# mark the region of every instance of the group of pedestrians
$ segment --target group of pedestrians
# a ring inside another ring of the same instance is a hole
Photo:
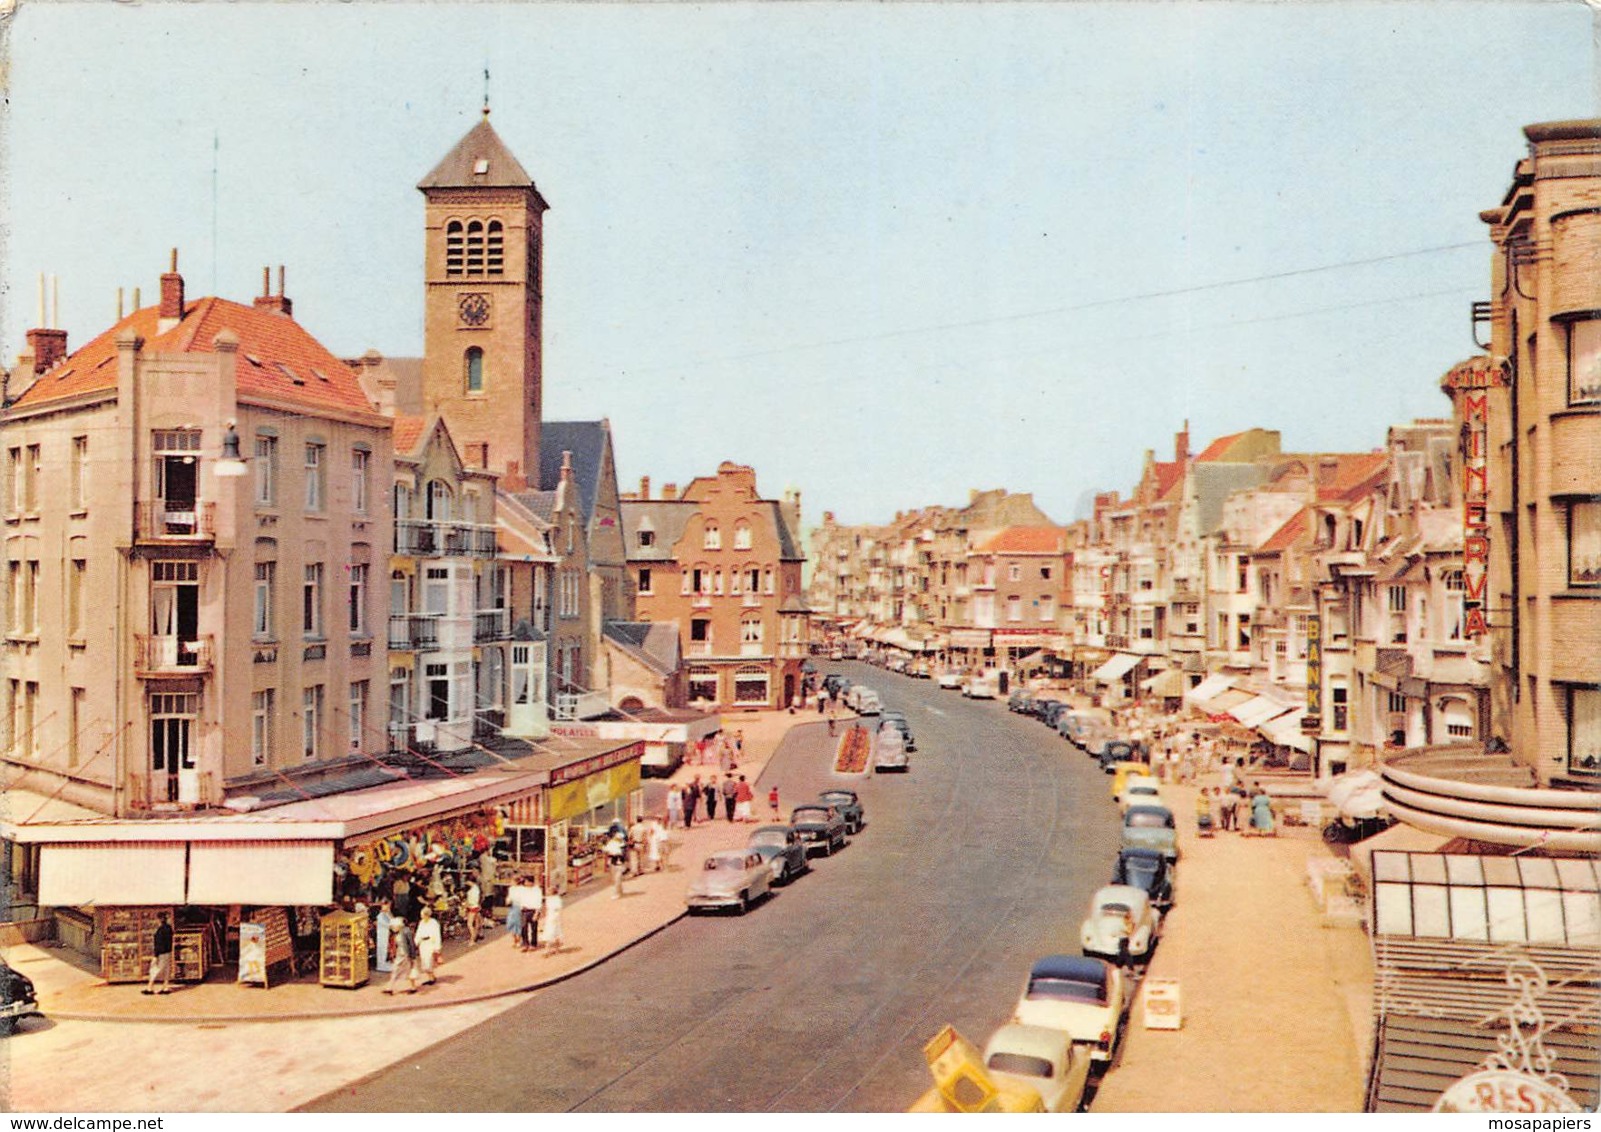
[[[666,807],[668,828],[689,828],[696,824],[698,813],[704,805],[704,816],[698,819],[703,822],[717,820],[720,802],[724,819],[730,822],[753,822],[757,820],[754,811],[755,794],[745,775],[724,774],[720,783],[715,776],[709,776],[704,780],[697,774],[689,783],[678,786],[669,786]]]
[[[393,996],[403,979],[407,984],[404,993],[417,993],[419,986],[437,983],[437,972],[443,948],[441,928],[430,907],[423,905],[415,927],[406,918],[392,915],[391,902],[386,899],[381,906],[380,917],[388,916],[390,920],[382,926],[382,957],[391,975],[382,993]]]

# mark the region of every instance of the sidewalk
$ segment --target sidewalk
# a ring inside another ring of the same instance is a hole
[[[210,1023],[344,1017],[455,1006],[513,994],[564,980],[591,968],[663,929],[686,913],[684,897],[693,867],[715,850],[744,845],[753,825],[701,821],[691,829],[672,831],[674,847],[665,871],[626,879],[624,899],[613,900],[609,884],[595,883],[568,897],[563,916],[565,941],[560,952],[519,953],[501,923],[490,926],[479,945],[447,940],[437,982],[411,994],[383,995],[389,973],[374,971],[367,985],[353,989],[323,988],[310,976],[267,988],[239,985],[221,968],[202,984],[176,984],[168,996],[144,996],[141,984],[107,984],[80,957],[51,946],[21,945],[5,949],[6,961],[34,981],[44,1015],[55,1020]],[[791,726],[825,726],[815,715],[778,711],[725,716],[725,730],[743,732],[744,753],[737,770],[755,784]],[[677,783],[718,768],[685,766],[671,780]],[[766,813],[765,796],[753,808],[760,822]]]
[[[1179,980],[1183,1028],[1177,1031],[1145,1030],[1142,995],[1136,995],[1121,1058],[1106,1076],[1092,1107],[1095,1112],[1361,1112],[1371,1037],[1372,970],[1368,939],[1360,925],[1326,926],[1305,880],[1307,860],[1331,855],[1316,828],[1280,826],[1275,838],[1220,832],[1208,839],[1197,838],[1194,817],[1195,785],[1162,787],[1180,827],[1176,896],[1146,977]]]

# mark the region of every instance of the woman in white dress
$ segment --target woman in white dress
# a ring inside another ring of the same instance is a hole
[[[563,942],[562,912],[563,900],[559,893],[553,892],[544,898],[544,912],[546,939],[548,946],[546,953],[547,957],[556,954],[561,950]]]

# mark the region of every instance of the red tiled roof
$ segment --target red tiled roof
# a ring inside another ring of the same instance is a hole
[[[1065,533],[1058,527],[1009,527],[998,532],[977,548],[981,552],[1010,553],[1062,553]]]
[[[1196,458],[1197,461],[1206,462],[1220,459],[1243,433],[1234,433],[1214,439]]]
[[[1371,490],[1387,475],[1388,455],[1384,452],[1335,454],[1321,459],[1334,459],[1337,463],[1332,476],[1325,477],[1320,470],[1318,478],[1317,498],[1321,501],[1352,500]]]
[[[1258,552],[1273,552],[1282,551],[1291,547],[1307,532],[1309,524],[1310,509],[1302,507],[1258,548]]]
[[[1166,499],[1182,481],[1184,472],[1184,465],[1179,462],[1156,462],[1154,466],[1155,470],[1156,487],[1155,498],[1159,501]]]
[[[411,453],[415,449],[423,434],[427,421],[421,417],[397,414],[393,419],[393,439],[394,451],[397,456]]]
[[[146,353],[213,353],[215,336],[227,329],[239,337],[237,388],[240,399],[269,398],[315,409],[375,413],[353,370],[329,351],[291,317],[209,296],[186,305],[184,318],[165,332],[159,332],[159,307],[153,305],[133,312],[59,363],[39,379],[16,402],[23,407],[116,387],[116,338],[129,330],[143,339]]]

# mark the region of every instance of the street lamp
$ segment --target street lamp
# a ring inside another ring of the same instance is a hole
[[[223,440],[221,457],[214,466],[214,474],[219,477],[234,478],[246,476],[248,470],[240,451],[240,440],[233,420],[229,420]]]

